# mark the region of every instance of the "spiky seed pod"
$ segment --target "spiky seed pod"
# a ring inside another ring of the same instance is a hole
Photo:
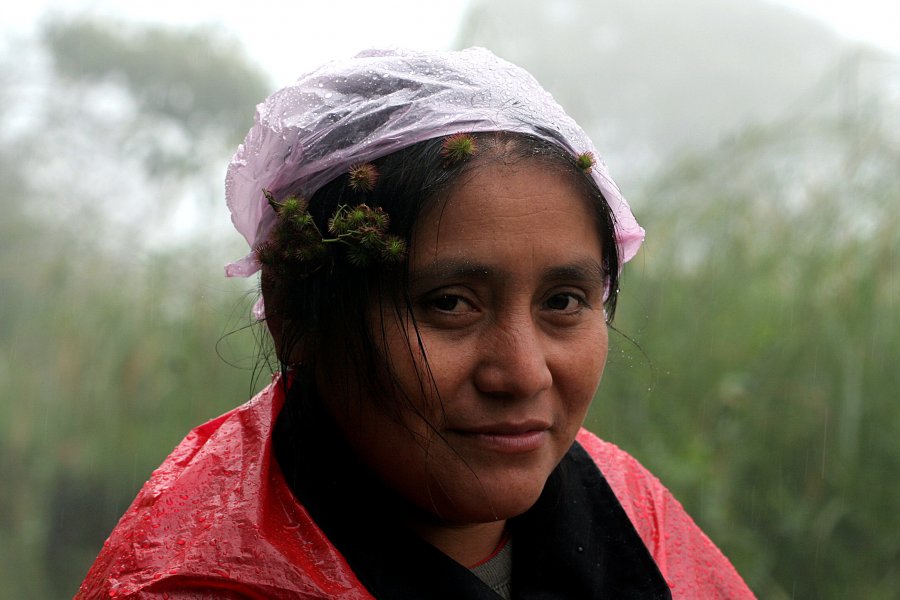
[[[346,218],[349,229],[355,229],[365,224],[367,220],[369,208],[365,204],[361,204],[348,211]]]
[[[477,149],[476,142],[472,135],[465,133],[457,133],[446,137],[442,144],[441,154],[446,164],[450,165],[458,163],[466,160],[476,153]]]
[[[305,208],[298,197],[293,196],[285,199],[280,205],[280,210],[278,211],[279,217],[286,220],[290,220],[305,212]]]
[[[383,237],[382,257],[385,262],[394,264],[400,262],[404,257],[406,253],[406,242],[397,236],[391,235]]]
[[[346,250],[347,262],[356,267],[364,267],[368,265],[370,260],[371,254],[368,250],[360,246],[354,245],[349,245]]]
[[[289,197],[280,203],[276,200],[274,196],[269,190],[263,189],[262,191],[269,205],[277,214],[289,216],[293,214],[306,212],[308,208],[308,200],[295,195]]]
[[[370,163],[359,163],[351,166],[348,171],[349,183],[350,188],[357,192],[369,192],[373,190],[380,174],[374,164]]]
[[[576,166],[585,173],[589,173],[593,167],[596,163],[596,158],[592,152],[587,151],[580,154],[576,157]]]
[[[343,207],[339,207],[334,214],[328,221],[328,230],[332,235],[339,236],[347,233],[350,229],[350,227],[345,214],[344,215]]]
[[[372,250],[376,250],[382,248],[382,234],[375,227],[365,226],[357,230],[355,237],[364,248]]]
[[[314,225],[310,227],[307,227],[298,232],[297,239],[301,243],[305,245],[322,243],[323,239],[320,232]]]
[[[304,245],[294,244],[285,254],[285,260],[290,262],[297,263],[303,262],[308,256],[306,247]]]
[[[323,242],[316,243],[310,243],[297,247],[292,258],[298,262],[305,263],[314,263],[308,266],[314,267],[316,263],[326,255],[327,250]]]
[[[254,251],[257,259],[263,265],[271,266],[278,262],[278,255],[280,254],[275,244],[267,241],[257,246]]]
[[[290,224],[295,227],[300,231],[306,230],[314,227],[314,222],[312,216],[307,212],[294,214],[290,218]]]
[[[369,208],[368,221],[368,225],[383,233],[387,230],[390,224],[390,217],[381,207]]]

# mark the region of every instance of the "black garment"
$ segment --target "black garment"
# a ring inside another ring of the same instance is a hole
[[[414,510],[373,476],[352,453],[325,412],[306,405],[302,412],[300,398],[291,393],[277,423],[273,439],[276,457],[294,494],[349,564],[360,581],[376,598],[393,600],[450,599],[496,600],[500,597],[470,571],[412,533],[399,527],[401,510]],[[664,578],[594,461],[576,442],[550,477],[537,503],[526,513],[509,521],[508,526],[513,542],[513,597],[522,600],[615,598],[667,599],[671,597]]]

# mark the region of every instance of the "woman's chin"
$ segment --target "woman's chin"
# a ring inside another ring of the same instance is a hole
[[[445,494],[443,498],[432,510],[439,519],[448,523],[463,525],[467,524],[488,523],[514,518],[528,511],[538,500],[546,480],[532,480],[523,482],[508,482],[498,481],[488,482],[473,489],[456,489],[455,493]]]

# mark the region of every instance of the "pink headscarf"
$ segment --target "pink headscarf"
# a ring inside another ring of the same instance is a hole
[[[367,50],[352,58],[330,62],[271,95],[258,106],[254,124],[229,165],[226,177],[226,199],[236,228],[253,248],[267,239],[277,217],[263,195],[264,188],[282,196],[293,194],[307,197],[357,163],[371,161],[422,141],[461,132],[509,131],[534,135],[564,148],[575,156],[588,151],[600,157],[590,139],[529,73],[480,47],[454,52],[391,50]],[[614,213],[616,237],[622,264],[634,256],[645,236],[601,159],[590,172]],[[249,276],[261,269],[253,252],[226,266],[226,276]]]

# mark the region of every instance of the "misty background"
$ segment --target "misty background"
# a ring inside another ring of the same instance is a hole
[[[450,46],[482,45],[530,70],[592,136],[649,236],[624,276],[609,362],[587,427],[635,455],[669,487],[761,598],[900,598],[900,389],[900,55],[842,38],[818,22],[762,0],[580,1],[469,1]],[[0,46],[0,598],[70,598],[112,527],[151,472],[191,428],[244,402],[268,380],[269,367],[257,347],[261,331],[249,318],[257,282],[225,280],[221,265],[247,252],[230,225],[221,190],[226,163],[251,124],[255,104],[277,87],[271,74],[250,58],[238,36],[220,25],[186,26],[51,11],[30,34],[5,35]]]

